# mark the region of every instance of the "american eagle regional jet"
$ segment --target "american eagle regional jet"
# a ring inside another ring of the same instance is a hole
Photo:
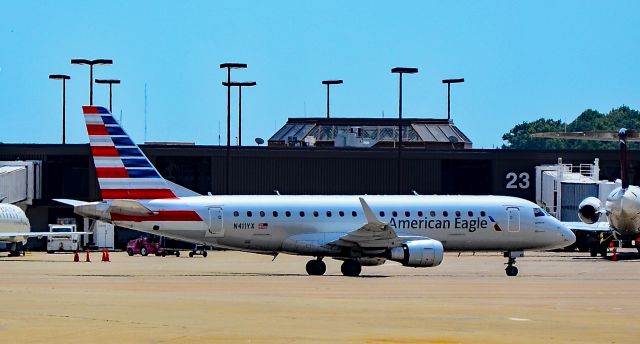
[[[516,276],[515,258],[523,256],[523,250],[544,250],[568,246],[576,240],[574,234],[557,220],[531,202],[519,198],[498,196],[421,196],[417,195],[371,196],[294,196],[272,195],[230,196],[203,196],[164,179],[106,109],[98,106],[84,106],[83,110],[103,202],[86,202],[71,200],[56,200],[73,206],[76,213],[82,216],[109,222],[119,226],[190,242],[234,250],[273,255],[283,253],[315,257],[305,265],[308,275],[323,275],[326,271],[325,256],[342,261],[341,272],[347,276],[359,276],[362,266],[382,265],[388,259],[410,267],[435,267],[442,262],[444,251],[503,251],[507,260],[506,274]]]

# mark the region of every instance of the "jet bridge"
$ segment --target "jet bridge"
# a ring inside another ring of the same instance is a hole
[[[0,200],[4,203],[12,203],[20,205],[31,205],[34,199],[41,199],[41,161],[0,161]]]
[[[604,205],[608,195],[613,189],[619,185],[614,182],[603,180],[599,180],[599,159],[595,159],[593,164],[581,164],[577,165],[567,164],[563,164],[560,157],[557,164],[536,166],[536,203],[561,221],[572,222],[580,221],[578,217],[578,206],[586,197],[595,197],[600,199]],[[602,218],[601,221],[606,221],[606,218]]]

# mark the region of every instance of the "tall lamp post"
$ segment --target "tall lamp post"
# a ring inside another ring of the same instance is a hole
[[[327,86],[326,91],[326,112],[327,118],[330,118],[330,93],[329,88],[330,90],[330,85],[335,85],[344,83],[343,82],[343,80],[325,80],[321,83]]]
[[[256,82],[222,82],[223,86],[232,87],[238,87],[239,91],[238,110],[238,146],[242,146],[242,133],[241,126],[242,120],[241,122],[242,112],[242,87],[251,87],[256,85]]]
[[[96,65],[110,65],[114,62],[110,59],[96,59],[92,60],[84,59],[72,59],[71,64],[85,65],[89,65],[90,69],[90,105],[93,105],[93,66]]]
[[[230,102],[230,98],[231,86],[229,85],[225,87],[227,87],[227,134],[226,157],[225,194],[229,194],[229,182],[230,160]],[[231,84],[231,69],[242,69],[247,68],[247,64],[243,63],[224,63],[220,64],[220,69],[227,69],[227,84]]]
[[[120,84],[121,81],[116,79],[95,79],[95,82],[99,84],[108,84],[109,86],[109,112],[113,114],[112,111],[112,85],[115,84]]]
[[[58,80],[62,80],[62,144],[66,144],[66,80],[70,80],[70,76],[66,75],[58,74],[49,75],[49,79]]]
[[[399,108],[398,112],[399,116],[398,129],[398,166],[397,170],[398,174],[397,183],[397,193],[400,194],[401,184],[401,174],[402,170],[401,166],[402,160],[402,147],[403,143],[402,130],[402,106],[403,78],[403,74],[413,74],[418,73],[418,68],[399,67],[391,68],[391,72],[399,74]]]
[[[447,112],[449,122],[450,120],[450,87],[452,83],[462,83],[464,82],[464,78],[461,78],[457,79],[446,79],[442,80],[442,83],[446,83],[447,85],[448,94],[447,101]]]

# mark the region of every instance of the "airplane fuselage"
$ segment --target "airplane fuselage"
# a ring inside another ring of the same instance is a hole
[[[611,226],[621,235],[634,237],[640,235],[640,187],[631,185],[626,189],[619,187],[613,190],[606,199],[605,208]]]
[[[345,248],[333,247],[324,245],[367,223],[358,196],[200,196],[173,199],[159,199],[146,202],[145,205],[156,212],[156,216],[113,216],[112,220],[116,225],[187,241],[246,251],[267,253],[284,252],[295,254],[330,256],[342,256]],[[362,196],[370,206],[378,220],[388,224],[401,236],[421,236],[441,241],[446,250],[461,251],[503,251],[558,248],[569,245],[574,238],[556,219],[542,212],[535,204],[518,198],[497,196]],[[538,209],[537,216],[533,209]]]
[[[30,232],[30,226],[29,221],[22,209],[12,204],[0,204],[0,233]],[[17,242],[23,242],[25,239],[21,236],[4,237],[0,236],[0,242],[8,242],[12,243]]]

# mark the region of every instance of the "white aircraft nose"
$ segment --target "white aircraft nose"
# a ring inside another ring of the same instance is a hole
[[[563,224],[560,224],[561,235],[563,236],[565,241],[566,241],[566,246],[572,245],[576,240],[576,236],[574,232]]]

